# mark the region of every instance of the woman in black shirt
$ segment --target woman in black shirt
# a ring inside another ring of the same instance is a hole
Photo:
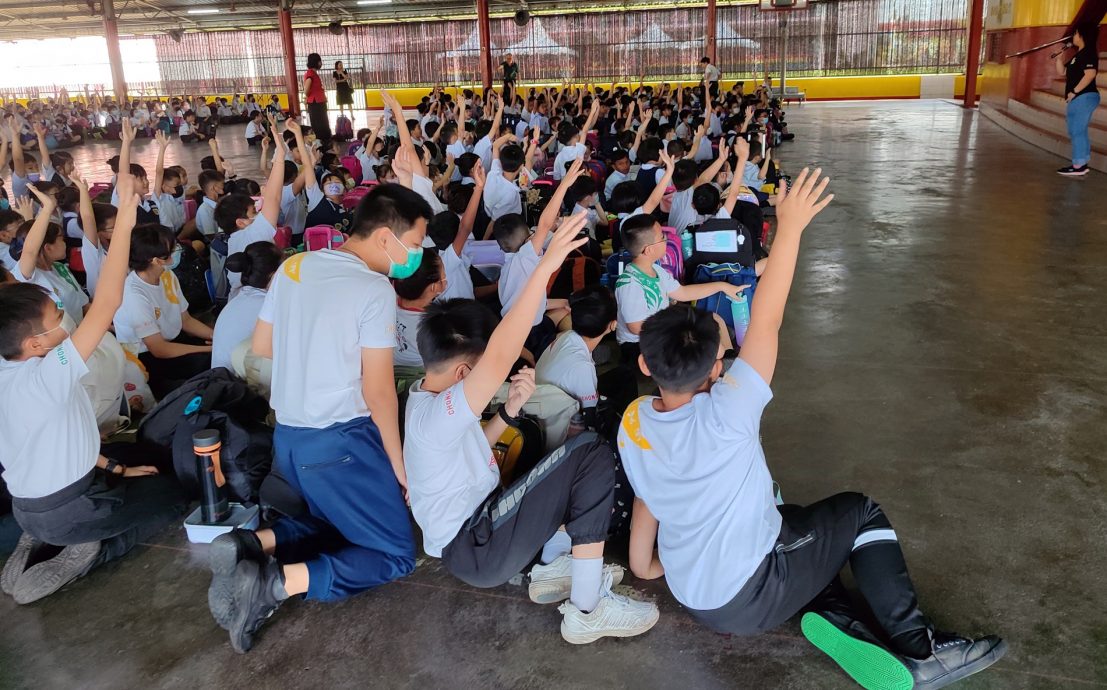
[[[349,119],[353,122],[353,89],[349,74],[345,69],[342,61],[337,61],[334,66],[334,70],[332,74],[335,81],[336,89],[336,101],[339,106],[340,116],[344,114],[348,107],[349,113]]]
[[[501,66],[503,73],[503,92],[504,102],[510,106],[513,102],[512,96],[518,79],[519,67],[515,62],[512,53],[505,54],[505,59]]]
[[[1055,66],[1058,75],[1066,77],[1065,95],[1067,102],[1066,120],[1072,147],[1072,164],[1058,170],[1059,174],[1067,176],[1082,176],[1087,174],[1091,151],[1088,129],[1093,115],[1100,104],[1100,95],[1097,88],[1096,81],[1099,60],[1097,50],[1098,27],[1094,25],[1082,26],[1075,31],[1072,40],[1072,46],[1078,51],[1066,63],[1063,52],[1056,57]]]

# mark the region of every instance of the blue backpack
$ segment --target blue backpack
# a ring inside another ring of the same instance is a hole
[[[614,290],[615,284],[618,277],[628,265],[633,261],[629,251],[624,249],[609,256],[606,261],[605,272],[601,279],[601,284],[610,289]]]
[[[751,306],[757,282],[756,270],[752,267],[745,267],[737,263],[710,263],[698,266],[695,272],[691,282],[697,284],[716,282],[725,282],[734,285],[751,285],[743,292]],[[697,301],[696,308],[718,314],[728,326],[730,330],[734,331],[734,325],[730,300],[723,293],[718,293]]]

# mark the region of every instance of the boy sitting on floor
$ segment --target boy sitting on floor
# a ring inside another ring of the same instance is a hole
[[[828,182],[804,170],[792,191],[781,190],[778,206],[780,222],[774,249],[756,294],[751,322],[739,357],[721,378],[723,349],[709,315],[684,307],[672,307],[649,318],[641,329],[641,369],[658,383],[662,396],[638,398],[623,417],[617,445],[635,493],[630,550],[631,571],[645,579],[665,576],[672,592],[697,620],[720,633],[753,634],[774,628],[806,608],[801,627],[806,637],[866,688],[939,688],[988,667],[1004,655],[1006,643],[994,636],[973,640],[937,631],[921,612],[895,532],[879,505],[860,493],[842,493],[806,507],[775,505],[771,479],[759,438],[761,413],[773,396],[769,386],[775,370],[780,328],[804,228],[834,197],[820,199]],[[886,647],[852,613],[838,574],[847,561],[890,646]]]
[[[470,585],[491,588],[505,583],[541,553],[542,566],[532,568],[529,595],[537,604],[570,601],[560,607],[562,637],[572,644],[584,644],[606,636],[629,637],[647,632],[658,620],[657,606],[614,595],[610,588],[623,569],[603,566],[603,549],[612,513],[615,462],[610,448],[592,432],[576,436],[506,488],[499,487],[499,469],[490,447],[516,418],[535,388],[533,370],[525,368],[512,377],[508,398],[497,417],[481,428],[480,416],[510,372],[535,314],[540,316],[546,283],[572,250],[586,241],[576,237],[585,219],[578,215],[563,224],[502,322],[493,329],[494,315],[476,301],[454,300],[430,306],[421,326],[417,343],[427,371],[426,377],[412,386],[406,412],[404,453],[413,513],[423,532],[425,552],[441,559],[447,570]]]
[[[186,502],[173,476],[156,476],[157,469],[150,466],[125,466],[117,461],[126,449],[123,444],[103,449],[92,404],[80,381],[122,301],[132,231],[139,202],[132,177],[124,172],[119,177],[120,202],[112,245],[103,263],[97,294],[79,326],[70,334],[63,325],[63,313],[45,289],[31,282],[0,285],[0,437],[7,441],[0,450],[3,477],[13,498],[13,516],[25,531],[0,575],[0,588],[22,605],[42,598],[102,564],[119,557],[181,516]]]

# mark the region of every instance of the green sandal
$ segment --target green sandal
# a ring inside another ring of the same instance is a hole
[[[867,690],[912,690],[914,683],[912,675],[903,663],[892,653],[880,646],[852,636],[817,613],[809,612],[802,617],[801,628],[804,635],[813,645],[826,654],[860,685]]]

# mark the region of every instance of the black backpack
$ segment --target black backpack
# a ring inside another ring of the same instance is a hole
[[[216,368],[197,375],[159,402],[143,420],[138,429],[138,439],[172,452],[174,471],[187,492],[194,497],[199,497],[200,489],[191,434],[204,429],[215,429],[220,432],[221,442],[220,460],[228,498],[247,504],[257,503],[259,487],[272,466],[272,429],[264,423],[270,407],[266,400],[252,391],[245,382],[237,378],[225,368]]]
[[[739,221],[734,219],[709,218],[699,226],[688,228],[693,237],[693,251],[685,260],[685,276],[694,276],[697,268],[703,264],[716,264],[733,263],[748,267],[754,266],[755,260],[754,239],[751,231]],[[706,235],[716,233],[731,236],[736,248],[734,251],[704,251],[696,240],[698,235]]]

